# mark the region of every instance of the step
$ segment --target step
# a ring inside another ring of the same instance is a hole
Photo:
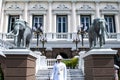
[[[84,77],[81,70],[79,69],[67,69],[67,80],[84,80]],[[52,69],[48,69],[44,70],[39,70],[36,76],[36,80],[50,80],[51,72],[52,74]]]

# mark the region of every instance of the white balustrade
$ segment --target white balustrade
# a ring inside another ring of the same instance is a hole
[[[56,59],[47,59],[47,67],[49,68],[53,68],[54,63],[55,65]]]
[[[82,70],[82,71],[84,75],[84,59],[83,59],[86,51],[80,51],[79,54],[79,64],[78,68]]]

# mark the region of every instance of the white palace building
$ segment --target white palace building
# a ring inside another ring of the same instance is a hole
[[[48,57],[51,58],[55,58],[57,54],[61,54],[64,58],[70,58],[77,54],[76,50],[78,48],[79,51],[83,50],[89,50],[89,45],[87,32],[84,36],[84,46],[82,45],[81,36],[77,36],[77,31],[79,24],[81,27],[81,24],[89,29],[90,26],[95,18],[101,18],[105,19],[108,25],[106,27],[108,34],[109,32],[110,37],[108,39],[106,35],[106,43],[103,47],[108,48],[117,49],[119,53],[120,45],[120,0],[0,0],[0,39],[1,43],[0,46],[2,46],[9,47],[10,43],[14,41],[12,36],[6,36],[6,34],[12,30],[13,30],[13,25],[15,20],[18,19],[22,19],[26,21],[29,25],[31,28],[35,25],[36,25],[40,24],[43,28],[44,38],[44,42],[40,42],[41,37],[39,37],[38,46],[37,45],[37,39],[35,35],[33,36],[30,47],[32,51],[39,49],[42,53],[44,50],[44,54]],[[79,41],[78,39],[80,39],[80,43]],[[76,44],[77,46],[77,48],[76,49]]]

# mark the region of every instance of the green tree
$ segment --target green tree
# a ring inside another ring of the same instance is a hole
[[[66,64],[67,68],[71,68],[75,69],[76,65],[77,67],[78,61],[79,59],[76,57],[74,57],[68,60],[62,60],[62,62],[64,62]]]

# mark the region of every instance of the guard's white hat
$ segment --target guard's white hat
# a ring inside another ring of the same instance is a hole
[[[62,56],[60,55],[58,55],[56,59],[62,59]]]
[[[114,64],[114,68],[116,69],[120,69],[118,68],[120,67]]]

